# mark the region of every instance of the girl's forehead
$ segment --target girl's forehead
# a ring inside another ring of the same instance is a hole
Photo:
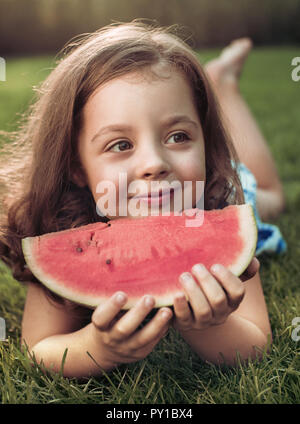
[[[130,85],[149,84],[160,82],[169,82],[181,80],[181,82],[185,82],[187,84],[181,84],[180,87],[182,90],[187,85],[191,86],[190,82],[186,74],[182,71],[176,68],[170,64],[164,63],[158,63],[153,65],[144,67],[140,69],[129,72],[111,79],[102,84],[95,89],[92,93],[89,99],[90,100],[97,94],[101,91],[123,82],[128,83],[128,88],[130,91]]]
[[[162,68],[163,73],[155,73],[155,78],[151,77],[148,69],[143,72],[125,74],[108,81],[93,92],[83,109],[81,130],[91,138],[99,131],[99,116],[103,126],[125,126],[124,123],[129,121],[135,125],[142,122],[146,125],[147,122],[156,123],[170,120],[172,116],[188,116],[193,120],[198,122],[199,118],[192,87],[184,76],[179,70]]]

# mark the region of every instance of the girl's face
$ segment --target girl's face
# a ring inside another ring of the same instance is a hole
[[[83,118],[78,147],[81,164],[86,175],[87,180],[77,176],[75,181],[80,185],[88,185],[97,205],[98,214],[106,216],[111,219],[124,217],[137,218],[149,215],[158,215],[165,211],[179,211],[193,207],[200,198],[196,182],[201,181],[198,186],[202,191],[205,180],[205,154],[203,133],[193,98],[192,89],[181,73],[157,64],[160,75],[169,77],[167,79],[153,78],[143,72],[132,73],[114,79],[99,87],[90,97],[83,110]],[[160,190],[170,188],[172,181],[176,190],[172,195],[157,196]],[[144,195],[144,198],[138,199],[138,195]],[[191,202],[187,208],[184,202]],[[153,197],[149,197],[151,192]]]

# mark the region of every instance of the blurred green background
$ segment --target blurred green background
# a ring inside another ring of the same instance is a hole
[[[186,27],[186,36],[192,38],[195,48],[223,46],[233,38],[246,35],[251,37],[256,45],[285,44],[300,43],[300,0],[294,0],[150,0],[0,0],[0,56],[6,55],[52,53],[59,51],[68,40],[79,33],[91,32],[114,21],[127,21],[136,18],[156,19],[159,25],[170,25],[175,23]]]

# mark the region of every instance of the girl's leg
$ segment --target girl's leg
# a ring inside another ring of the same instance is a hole
[[[206,72],[212,84],[221,108],[225,124],[230,134],[240,160],[243,163],[248,167],[255,176],[258,188],[257,195],[257,206],[262,219],[276,218],[284,208],[284,196],[282,186],[272,156],[265,139],[250,110],[242,96],[239,89],[239,79],[243,65],[251,49],[252,45],[251,41],[247,38],[242,38],[231,43],[228,47],[224,49],[219,57],[207,63],[205,67]]]

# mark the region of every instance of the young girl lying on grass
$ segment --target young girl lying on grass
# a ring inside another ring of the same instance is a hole
[[[251,48],[250,39],[237,39],[203,69],[192,49],[169,30],[134,21],[127,24],[112,24],[71,44],[58,65],[41,86],[39,98],[33,107],[27,125],[20,132],[16,141],[5,146],[5,152],[11,152],[15,160],[9,168],[4,166],[5,154],[2,155],[3,165],[2,179],[8,189],[6,225],[2,225],[1,244],[1,258],[12,268],[15,279],[26,282],[28,289],[22,325],[22,339],[38,362],[42,360],[46,367],[59,371],[64,353],[68,348],[63,375],[71,377],[98,375],[121,364],[134,362],[146,357],[172,325],[201,358],[216,363],[235,364],[237,351],[241,358],[256,357],[267,345],[271,330],[258,270],[259,262],[255,257],[242,278],[238,278],[223,266],[191,268],[178,278],[183,289],[174,296],[173,308],[163,307],[140,329],[141,324],[155,305],[153,296],[146,295],[126,313],[121,310],[127,300],[126,293],[119,292],[92,311],[51,294],[26,268],[21,246],[21,239],[99,221],[122,218],[117,215],[102,217],[95,208],[100,195],[95,188],[103,179],[113,182],[118,192],[119,172],[126,172],[128,184],[161,181],[193,181],[205,181],[204,209],[221,208],[230,203],[252,202],[257,217],[259,236],[256,254],[265,250],[281,252],[286,247],[277,227],[259,220],[277,217],[284,207],[282,187],[266,143],[239,91],[239,75]],[[20,177],[18,185],[12,186],[14,176]]]

